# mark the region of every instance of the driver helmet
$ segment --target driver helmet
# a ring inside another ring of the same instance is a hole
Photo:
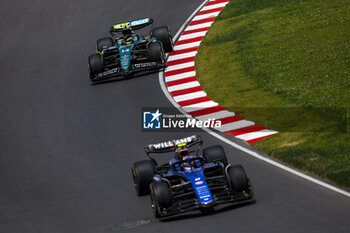
[[[120,40],[122,45],[128,45],[134,43],[134,41],[133,37],[129,37],[127,38],[123,38]]]
[[[186,159],[186,157],[190,156],[189,149],[187,148],[182,148],[184,149],[179,149],[177,152],[177,157],[182,160],[185,159]]]
[[[185,161],[182,165],[183,170],[186,171],[191,171],[191,167],[190,163],[186,162]]]
[[[132,44],[134,41],[133,37],[129,37],[125,40],[126,42],[126,44]]]

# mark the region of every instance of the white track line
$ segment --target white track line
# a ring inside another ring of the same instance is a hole
[[[211,100],[209,101],[203,102],[187,106],[183,107],[182,107],[186,112],[190,112],[199,110],[207,108],[212,107],[218,106],[218,103]]]
[[[236,115],[232,112],[226,111],[228,110],[225,110],[221,111],[213,113],[200,116],[199,116],[196,118],[203,121],[206,120],[210,118],[213,119],[220,119],[228,117],[234,116]]]
[[[197,51],[193,51],[193,52],[184,53],[176,55],[170,55],[167,61],[172,61],[182,59],[184,58],[195,57],[195,56],[197,53]]]
[[[210,27],[213,22],[207,22],[205,23],[200,24],[189,26],[187,27],[185,31],[193,30],[196,29]]]
[[[346,196],[350,198],[350,193],[346,191],[317,179],[296,170],[286,166],[268,158],[261,155],[256,152],[239,145],[232,141],[226,138],[211,130],[212,129],[203,128],[203,132],[204,131],[222,141],[233,147],[246,153],[256,158],[279,168],[285,171],[293,174],[297,176],[319,185],[325,188],[329,189]],[[178,108],[181,113],[189,118],[193,118],[187,114],[175,101],[179,101],[177,97],[182,97],[178,96],[173,98],[167,90],[164,80],[163,72],[161,71],[159,74],[159,82],[162,90],[164,94],[173,105],[174,107]],[[182,26],[174,37],[174,42],[178,38],[188,24],[195,15],[208,1],[204,1],[191,15]],[[204,94],[206,97],[206,92],[198,92]],[[195,94],[194,92],[190,94]]]
[[[168,87],[168,91],[171,92],[179,90],[187,89],[190,88],[200,86],[200,83],[197,81],[192,81],[194,82],[190,82],[182,84],[172,86]]]
[[[263,130],[252,132],[247,133],[236,136],[236,137],[241,139],[247,141],[254,139],[263,137],[272,135],[278,133],[277,131],[266,129]]]
[[[205,35],[207,32],[208,31],[203,31],[201,32],[193,33],[184,35],[180,37],[179,41],[185,40],[187,39],[191,39],[193,38],[205,36]]]
[[[228,3],[229,2],[222,2],[224,3],[219,3],[203,7],[199,12],[203,12],[204,11],[218,8],[226,6]]]
[[[178,80],[186,78],[195,76],[196,74],[196,72],[194,71],[190,71],[192,72],[187,72],[175,75],[167,76],[166,77],[166,82]]]
[[[187,94],[181,95],[174,97],[174,100],[177,102],[179,102],[188,100],[198,98],[207,96],[207,94],[203,91],[197,91],[199,92],[195,92]]]
[[[174,49],[177,50],[185,49],[194,47],[198,47],[200,45],[201,41],[197,41],[195,42],[189,43],[178,45],[175,46]]]
[[[222,127],[218,128],[217,128],[220,132],[224,132],[228,131],[242,128],[254,125],[255,123],[251,121],[245,120],[241,120],[237,121],[234,121],[236,122],[228,123],[220,126]]]
[[[208,13],[208,14],[199,15],[194,18],[194,20],[200,20],[202,19],[215,17],[219,15],[221,11],[217,11],[217,12]]]
[[[176,65],[168,66],[165,70],[165,72],[170,71],[181,69],[190,67],[194,67],[194,62],[186,62],[188,63],[183,63]]]

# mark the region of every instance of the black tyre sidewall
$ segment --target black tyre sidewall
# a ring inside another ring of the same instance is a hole
[[[103,48],[103,47],[107,46],[105,47],[111,47],[113,44],[113,39],[110,37],[105,37],[107,38],[102,38],[97,40],[96,43],[96,47],[97,51],[101,52]]]
[[[151,195],[150,193],[151,198],[151,202],[153,207],[153,211],[154,215],[156,218],[160,218],[161,217],[160,208],[155,198],[155,197],[153,189],[152,184],[150,185],[150,189]]]
[[[103,72],[103,59],[101,55],[97,53],[89,56],[88,61],[90,73],[91,75],[95,75],[100,73]]]
[[[230,182],[234,191],[239,192],[247,191],[249,187],[249,183],[244,167],[241,165],[236,165],[228,167],[227,172],[228,173]]]
[[[202,153],[203,157],[207,160],[207,162],[221,161],[224,165],[226,167],[228,163],[227,160],[226,154],[222,146],[220,145],[215,145],[213,146],[212,146],[204,148]]]
[[[172,195],[171,191],[167,182],[163,181],[158,181],[156,182],[152,182],[151,185],[152,193],[154,200],[160,209],[161,208],[167,208],[172,205],[173,200],[172,199]]]
[[[168,53],[173,51],[173,46],[172,37],[170,32],[167,26],[162,26],[160,27],[154,28],[152,31],[152,36],[156,38],[158,40],[162,42],[163,48],[165,53]]]
[[[151,160],[144,160],[144,161],[140,161],[135,163],[132,167],[132,174],[135,185],[136,191],[138,195],[145,195],[149,194],[150,191],[149,186],[153,180],[154,174],[155,176],[154,166]]]
[[[164,61],[164,53],[161,42],[157,41],[149,44],[148,49],[149,47],[149,51],[150,59],[155,62],[162,63],[163,65]]]

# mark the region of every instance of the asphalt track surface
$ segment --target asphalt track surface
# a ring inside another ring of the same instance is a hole
[[[5,233],[29,232],[38,233],[82,232],[87,233],[116,232],[327,232],[349,232],[350,206],[349,198],[319,186],[247,155],[224,144],[231,162],[245,165],[255,188],[256,203],[244,206],[226,206],[211,214],[192,213],[166,221],[153,219],[149,197],[136,197],[129,168],[134,161],[144,159],[143,146],[150,143],[188,135],[183,133],[141,133],[141,107],[172,107],[159,86],[157,73],[131,79],[90,86],[87,69],[87,56],[94,51],[96,39],[105,36],[111,24],[141,17],[153,17],[156,25],[168,25],[174,34],[202,1],[175,0],[83,1],[29,1],[2,1],[0,28],[0,176],[0,232]],[[213,145],[221,142],[202,131],[206,145]]]

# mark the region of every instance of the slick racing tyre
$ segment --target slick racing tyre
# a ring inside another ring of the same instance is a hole
[[[173,39],[171,34],[167,26],[160,26],[162,27],[157,27],[152,30],[152,36],[156,38],[158,40],[162,42],[163,48],[165,53],[168,53],[173,51]]]
[[[152,205],[154,212],[155,217],[160,218],[158,217],[162,217],[161,212],[162,209],[167,208],[171,206],[173,202],[172,195],[170,188],[167,182],[163,181],[154,182],[156,181],[152,182],[150,186],[151,192],[151,199]]]
[[[226,154],[222,146],[220,145],[216,145],[208,147],[207,146],[204,150],[203,148],[203,157],[209,162],[221,161],[224,165],[226,167],[228,163],[227,160]]]
[[[145,160],[143,161],[135,162],[133,166],[132,167],[132,173],[133,179],[135,186],[136,192],[138,196],[146,195],[150,193],[150,189],[149,187],[152,181],[155,174],[153,162],[150,160]]]
[[[162,64],[164,63],[165,59],[164,51],[162,47],[161,42],[157,41],[149,44],[148,49],[149,47],[149,54],[152,61],[157,62]]]
[[[113,44],[113,39],[110,37],[105,37],[107,38],[102,38],[97,40],[96,45],[97,51],[101,52],[104,47],[107,48],[112,46]]]
[[[233,191],[240,192],[247,191],[249,188],[249,181],[246,174],[245,170],[242,165],[236,165],[228,167],[227,172],[228,178],[232,187]]]
[[[96,75],[100,73],[103,72],[104,69],[103,64],[103,59],[101,55],[97,53],[95,54],[90,55],[88,59],[88,62],[90,74],[91,81],[95,76]]]

